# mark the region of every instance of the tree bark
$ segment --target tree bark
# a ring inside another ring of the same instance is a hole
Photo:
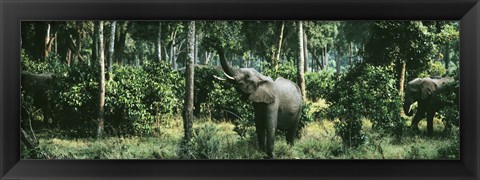
[[[397,84],[399,91],[401,97],[403,97],[404,87],[405,78],[406,64],[405,62],[400,62],[402,63],[397,63],[397,68],[398,84]]]
[[[170,51],[170,56],[172,64],[172,68],[175,70],[177,69],[177,65],[175,55],[176,51],[175,47],[176,49],[176,31],[175,29],[172,33],[172,39]]]
[[[99,80],[99,106],[98,123],[97,134],[97,138],[101,138],[103,136],[104,130],[104,115],[105,95],[105,66],[104,47],[103,26],[103,21],[99,21],[99,30],[98,34],[99,38],[99,63],[100,67]]]
[[[98,35],[99,29],[98,22],[94,22],[94,31],[93,35],[94,33],[92,40],[93,38],[93,42],[91,58],[93,60],[97,60],[98,58],[98,50],[99,46],[98,39]]]
[[[277,69],[278,71],[278,67],[280,62],[280,55],[282,46],[283,38],[284,33],[285,21],[282,21],[280,32],[279,38],[278,47],[275,58],[274,63],[275,72]]]
[[[298,21],[298,31],[299,49],[299,58],[297,66],[298,76],[298,81],[302,94],[303,99],[305,102],[306,98],[305,82],[304,77],[304,60],[305,62],[304,55],[304,45],[303,38],[304,40],[303,33],[303,26],[302,21]]]
[[[308,72],[308,65],[309,67],[308,59],[309,61],[308,52],[307,36],[307,35],[305,31],[303,31],[303,38],[304,42],[303,40],[304,56],[304,72]]]
[[[195,31],[195,21],[191,21],[188,26],[188,32],[187,36],[188,39],[186,69],[185,67],[186,72],[185,74],[186,78],[185,95],[185,100],[183,117],[184,131],[184,140],[189,141],[192,137],[193,114],[194,92],[194,61]]]
[[[162,34],[162,22],[159,22],[158,28],[157,47],[157,56],[159,61],[163,60],[162,59],[162,48],[161,44]]]
[[[324,60],[325,65],[324,63],[324,69],[327,70],[328,70],[328,63],[329,59],[328,50],[328,46],[326,43],[324,53],[325,53],[324,56],[325,54]]]
[[[50,23],[47,23],[46,26],[45,44],[44,55],[42,56],[47,57],[48,57],[49,53],[51,49],[51,39],[50,37],[51,27]]]
[[[35,34],[34,47],[35,51],[33,55],[33,57],[36,61],[37,60],[43,61],[45,58],[45,53],[47,45],[46,41],[47,37],[46,38],[47,32],[47,24],[49,23],[43,22],[35,22],[34,25]]]
[[[449,68],[450,58],[449,54],[450,44],[448,41],[445,45],[445,55],[444,59],[445,63],[445,68],[447,73],[449,72]]]
[[[350,41],[349,46],[349,65],[352,66],[353,64],[352,58],[353,58],[352,41],[351,43]]]
[[[336,72],[337,76],[340,75],[341,67],[341,57],[342,55],[341,50],[342,52],[341,48],[339,48],[337,49],[336,64]]]
[[[123,21],[125,22],[119,23],[118,34],[118,41],[114,44],[117,44],[117,48],[115,51],[116,54],[113,56],[115,57],[118,64],[122,64],[123,66],[124,60],[124,51],[125,47],[126,35],[128,29],[130,25],[129,25],[128,21]]]
[[[113,21],[111,24],[110,38],[109,51],[109,64],[108,68],[109,76],[109,81],[111,81],[113,77],[111,76],[113,75],[112,68],[114,52],[115,33],[116,31],[116,21]]]

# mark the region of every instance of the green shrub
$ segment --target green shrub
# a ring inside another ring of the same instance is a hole
[[[429,64],[427,71],[420,73],[418,77],[422,77],[439,76],[444,76],[447,72],[447,71],[442,63],[438,61],[430,61]]]
[[[316,101],[325,97],[328,93],[332,91],[333,86],[335,82],[335,77],[333,71],[323,71],[319,72],[313,72],[305,73],[305,80],[307,95],[309,100]]]
[[[399,135],[403,132],[403,128],[405,125],[404,120],[400,118],[401,102],[399,93],[395,85],[395,79],[388,67],[375,67],[364,64],[360,64],[355,66],[346,74],[341,77],[335,84],[331,92],[325,96],[329,107],[327,114],[332,119],[338,118],[339,120],[336,126],[337,133],[341,136],[344,143],[350,147],[356,147],[360,145],[364,142],[365,138],[361,131],[362,124],[361,119],[366,118],[371,119],[374,129],[381,129],[394,134]]]
[[[145,62],[144,68],[131,66],[114,67],[114,76],[112,81],[107,82],[105,105],[105,117],[107,124],[107,131],[116,134],[123,134],[146,135],[153,133],[153,124],[157,121],[160,114],[178,114],[182,107],[183,91],[182,93],[183,82],[183,78],[180,73],[173,71],[165,62]]]
[[[442,118],[447,131],[449,131],[452,126],[454,126],[458,127],[459,125],[460,118],[459,101],[459,90],[460,86],[459,75],[459,70],[457,69],[450,74],[454,81],[452,83],[446,84],[443,88],[443,92],[439,94],[440,107],[441,106],[442,107],[436,115],[438,118]]]
[[[437,151],[437,159],[457,159],[457,161],[460,157],[460,132],[458,128],[454,131],[451,131],[447,132],[447,136],[452,137],[453,137],[453,142],[449,144],[439,148]]]

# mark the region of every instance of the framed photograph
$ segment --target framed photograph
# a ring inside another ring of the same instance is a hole
[[[476,0],[454,1],[335,1],[174,1],[23,1],[0,1],[1,23],[0,126],[1,130],[0,179],[97,179],[171,179],[209,179],[213,178],[266,179],[479,179],[479,125],[478,121],[479,85],[480,4]]]

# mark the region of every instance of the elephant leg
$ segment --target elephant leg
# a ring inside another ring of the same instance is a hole
[[[262,151],[265,151],[265,133],[266,133],[265,128],[265,122],[260,119],[262,118],[258,117],[258,119],[256,114],[255,119],[256,119],[255,121],[256,131],[259,147]]]
[[[427,131],[429,136],[433,135],[433,120],[435,113],[436,112],[428,112],[427,115]]]
[[[292,146],[294,145],[294,141],[297,135],[298,125],[298,121],[299,123],[301,113],[301,109],[300,109],[295,118],[296,118],[296,122],[294,126],[289,130],[287,132],[286,140],[288,144],[290,144]]]
[[[275,108],[275,106],[271,105],[267,107],[266,122],[267,127],[266,128],[267,136],[266,149],[267,155],[268,157],[273,159],[274,158],[273,153],[274,148],[275,132],[276,132],[277,120],[278,108]]]
[[[294,141],[296,134],[297,128],[293,128],[287,131],[286,140],[288,144],[292,146],[294,145]]]
[[[412,121],[411,128],[415,131],[419,131],[418,125],[420,120],[424,118],[425,116],[425,111],[421,111],[420,108],[415,115]]]

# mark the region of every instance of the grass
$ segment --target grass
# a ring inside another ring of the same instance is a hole
[[[186,146],[182,145],[183,130],[182,119],[178,117],[170,117],[161,121],[155,128],[155,135],[144,137],[137,136],[121,137],[107,137],[102,139],[88,138],[75,138],[59,136],[52,131],[44,131],[36,135],[39,141],[39,149],[47,153],[54,159],[262,159],[266,156],[258,149],[256,136],[254,127],[247,128],[245,137],[240,137],[234,130],[234,125],[229,122],[214,122],[207,118],[196,119],[193,126],[194,138]],[[297,139],[294,146],[287,145],[284,134],[277,134],[275,142],[274,152],[276,159],[458,159],[459,137],[457,128],[453,134],[442,134],[443,126],[441,120],[435,119],[434,131],[435,135],[431,138],[426,135],[426,124],[424,119],[419,125],[422,133],[416,134],[407,130],[401,138],[386,135],[381,132],[377,132],[371,128],[372,123],[368,120],[363,120],[362,130],[367,138],[365,143],[358,148],[352,149],[343,146],[341,138],[335,134],[334,122],[327,120],[318,119],[315,121],[307,124],[301,132],[301,137]],[[32,155],[24,148],[22,152],[22,159],[41,158]],[[313,107],[320,108],[326,108],[324,102],[316,102]]]

